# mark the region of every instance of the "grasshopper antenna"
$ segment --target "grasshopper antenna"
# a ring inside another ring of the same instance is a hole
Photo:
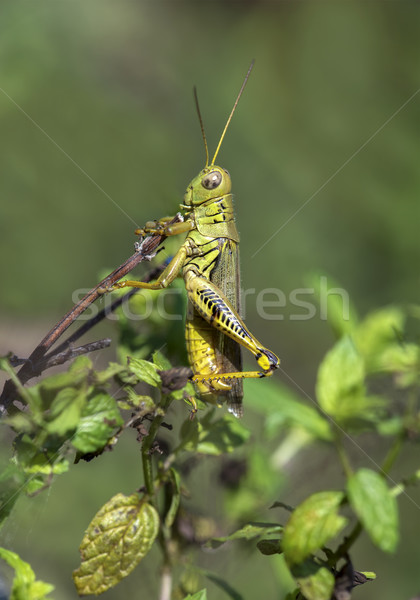
[[[211,163],[211,166],[215,164],[215,161],[226,133],[227,130],[232,118],[235,111],[240,98],[242,94],[251,72],[255,62],[255,59],[253,59],[249,67],[233,107],[221,136]]]
[[[193,90],[196,107],[197,112],[201,129],[203,139],[204,143],[206,157],[206,161],[205,168],[209,167],[208,166],[209,160],[208,146],[203,121],[199,105],[197,91],[196,87],[194,86]]]

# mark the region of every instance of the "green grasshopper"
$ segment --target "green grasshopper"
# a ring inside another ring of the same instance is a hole
[[[116,283],[109,291],[119,288],[130,287],[158,290],[169,286],[177,276],[183,276],[188,298],[188,304],[186,324],[186,342],[189,360],[193,373],[192,380],[199,395],[204,401],[219,405],[223,400],[227,401],[229,411],[238,417],[242,416],[243,379],[270,376],[280,363],[279,358],[256,339],[247,328],[240,316],[239,237],[235,223],[230,175],[226,169],[214,164],[229,125],[250,74],[253,64],[251,63],[210,164],[206,137],[195,89],[194,93],[206,154],[206,165],[188,186],[180,208],[185,212],[182,222],[168,224],[174,218],[170,217],[146,223],[145,227],[135,232],[142,236],[158,235],[171,236],[187,233],[186,239],[169,264],[155,282],[125,281]],[[246,348],[256,357],[260,370],[242,372],[241,346]]]

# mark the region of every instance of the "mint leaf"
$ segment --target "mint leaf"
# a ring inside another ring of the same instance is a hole
[[[370,469],[362,468],[348,481],[348,494],[350,503],[375,545],[387,552],[393,552],[398,542],[398,510],[396,501],[382,476]]]
[[[81,543],[80,549],[82,560],[80,567],[73,573],[73,577],[77,591],[79,595],[98,595],[113,587],[131,572],[148,553],[157,535],[159,528],[159,517],[155,508],[136,493],[129,496],[120,493],[115,496],[100,509],[90,524]]]
[[[343,492],[327,491],[311,495],[294,510],[284,530],[283,543],[283,548],[286,558],[290,564],[300,563],[312,553],[319,549],[330,539],[343,529],[347,523],[347,519],[337,513],[344,496]]]
[[[73,446],[83,454],[91,453],[104,448],[107,443],[112,436],[115,429],[123,424],[123,421],[114,398],[104,392],[102,392],[90,399],[83,410],[81,418],[74,437],[72,441]]]

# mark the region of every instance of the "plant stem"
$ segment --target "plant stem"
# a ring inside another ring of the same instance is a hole
[[[392,496],[396,497],[403,493],[406,493],[406,488],[410,486],[416,485],[420,479],[420,468],[412,475],[407,478],[405,478],[398,484],[391,488],[390,492]]]
[[[156,415],[150,426],[148,434],[144,440],[142,446],[142,461],[144,480],[147,493],[150,497],[150,501],[156,506],[156,501],[155,494],[156,488],[153,474],[152,455],[151,450],[160,427],[172,400],[169,396],[163,396],[159,408],[159,414]],[[172,573],[171,564],[162,523],[158,537],[164,559],[161,580],[161,586],[159,596],[159,600],[171,600],[172,584]]]
[[[153,503],[153,498],[155,489],[153,475],[153,471],[151,449],[167,410],[171,402],[170,398],[164,396],[159,406],[161,413],[155,416],[150,426],[148,434],[143,442],[141,451],[142,455],[142,461],[144,481],[147,492]]]
[[[337,433],[335,437],[335,446],[342,466],[345,474],[348,479],[353,475],[353,470],[350,463],[347,455],[343,446],[341,434]]]
[[[351,547],[359,536],[363,529],[362,525],[359,521],[354,525],[353,529],[347,537],[344,540],[334,553],[334,562],[338,561],[339,559],[343,557],[347,554]]]
[[[382,464],[380,475],[386,476],[389,472],[391,468],[399,454],[404,440],[404,435],[398,435],[394,440]]]
[[[159,597],[159,600],[171,600],[172,582],[172,573],[170,567],[164,566],[162,573],[161,580],[161,585]]]

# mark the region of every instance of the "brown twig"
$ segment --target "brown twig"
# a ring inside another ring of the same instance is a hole
[[[40,363],[38,368],[42,372],[49,368],[63,364],[81,355],[86,354],[103,349],[104,348],[109,347],[112,341],[109,337],[93,342],[74,348],[71,346],[60,352],[54,352],[53,354],[44,356],[44,358]]]
[[[64,333],[68,328],[89,306],[103,294],[103,290],[109,288],[128,273],[143,260],[150,260],[156,253],[158,247],[166,237],[161,235],[147,237],[137,249],[135,253],[91,290],[51,329],[34,350],[18,372],[18,377],[22,384],[41,374],[43,369],[40,368],[48,351],[53,345]],[[8,379],[5,383],[0,399],[0,411],[6,412],[17,395],[14,382]],[[170,224],[182,221],[181,214],[177,214]],[[67,346],[67,341],[63,346]]]
[[[80,327],[66,340],[56,348],[55,348],[53,352],[46,355],[45,358],[54,356],[55,355],[66,350],[69,346],[73,344],[92,328],[122,305],[126,303],[133,295],[142,290],[139,288],[132,288],[131,290],[118,298],[109,306],[102,309],[93,317],[87,321]],[[166,265],[163,263],[153,269],[144,277],[143,281],[148,282],[157,278],[164,269]]]

